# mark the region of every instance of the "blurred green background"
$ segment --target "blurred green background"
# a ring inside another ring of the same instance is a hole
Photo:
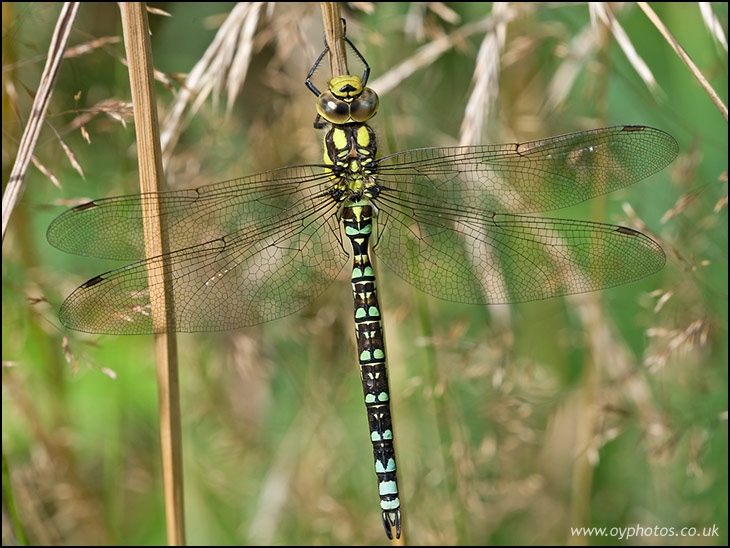
[[[382,97],[376,124],[382,152],[457,144],[462,127],[479,143],[509,142],[616,124],[650,124],[674,135],[681,155],[670,167],[633,187],[552,215],[611,222],[646,230],[661,242],[669,258],[665,269],[650,278],[605,292],[513,306],[483,307],[440,302],[407,285],[385,267],[379,268],[406,533],[410,544],[727,544],[727,501],[727,122],[636,4],[613,4],[616,19],[657,82],[650,89],[602,21],[592,27],[588,5],[512,4],[495,9],[491,3],[360,3],[343,7],[348,34],[372,66],[371,84]],[[46,244],[45,228],[64,208],[91,198],[138,192],[134,130],[121,42],[91,42],[122,35],[116,4],[84,3],[69,45],[92,44],[64,61],[35,157],[63,188],[32,166],[3,246],[3,448],[18,514],[32,544],[156,544],[165,542],[152,337],[90,337],[61,329],[56,314],[61,302],[80,282],[119,265],[67,255]],[[179,336],[187,530],[189,544],[385,544],[354,344],[348,269],[329,291],[298,314],[239,331]],[[251,46],[250,66],[228,117],[226,97],[207,99],[189,119],[167,168],[170,186],[184,188],[321,158],[321,135],[313,131],[314,101],[303,80],[322,47],[322,21],[317,3],[280,3],[247,6],[252,35],[242,38],[240,47]],[[60,4],[3,3],[3,184],[7,180],[37,84]],[[154,3],[172,16],[150,15],[155,65],[172,83],[157,86],[161,116],[169,112],[181,79],[203,55],[233,3]],[[655,3],[654,8],[726,102],[727,50],[714,38],[695,3]],[[627,540],[614,535],[571,536],[571,526],[652,529]],[[671,537],[652,534],[655,527],[710,529],[715,525],[720,536]],[[727,37],[727,3],[710,4]],[[503,21],[491,35],[479,26],[489,18]],[[3,544],[13,542],[4,513]],[[71,164],[70,156],[83,168],[83,179]],[[471,96],[477,109],[464,112]]]

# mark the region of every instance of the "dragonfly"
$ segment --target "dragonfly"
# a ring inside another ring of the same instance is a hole
[[[304,82],[317,98],[315,127],[325,129],[323,163],[288,167],[192,189],[98,199],[69,209],[54,220],[47,230],[48,242],[65,252],[133,262],[90,279],[72,292],[60,308],[59,319],[66,328],[92,333],[132,335],[160,331],[151,311],[160,295],[171,296],[175,308],[163,330],[181,332],[229,330],[259,324],[297,312],[322,294],[350,261],[357,352],[374,460],[382,520],[388,538],[400,537],[402,525],[383,329],[371,254],[409,284],[433,296],[450,301],[487,305],[524,302],[604,289],[644,278],[665,266],[665,254],[657,242],[633,228],[587,221],[533,216],[540,212],[561,209],[630,185],[660,171],[675,159],[679,146],[669,134],[647,126],[629,125],[601,128],[520,143],[415,149],[379,157],[375,133],[368,124],[378,110],[378,94],[366,86],[371,67],[347,37],[343,39],[365,66],[362,76],[346,75],[332,77],[323,93],[310,80],[329,49],[326,44]],[[156,215],[167,225],[168,253],[146,258],[142,210],[146,199],[157,202]],[[150,281],[149,273],[166,265],[166,281]]]

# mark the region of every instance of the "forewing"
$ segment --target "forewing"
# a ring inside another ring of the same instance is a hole
[[[155,214],[165,218],[169,243],[168,249],[173,251],[204,244],[243,231],[252,231],[262,223],[274,223],[296,212],[298,201],[321,195],[329,179],[323,168],[316,166],[293,166],[193,189],[162,192],[155,195],[158,206]],[[63,213],[52,222],[47,231],[47,238],[52,245],[66,252],[94,257],[123,260],[137,260],[146,258],[142,210],[143,195],[138,194],[97,200],[78,206]]]
[[[434,206],[469,207],[479,210],[519,214],[560,209],[632,184],[662,169],[676,157],[678,148],[675,140],[665,132],[645,126],[616,126],[558,136],[529,142],[495,145],[415,149],[383,158],[377,164],[377,183],[385,190],[391,190],[402,196],[411,196]]]

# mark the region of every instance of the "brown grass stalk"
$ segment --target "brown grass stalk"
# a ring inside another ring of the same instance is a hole
[[[79,2],[70,2],[63,5],[49,48],[46,64],[34,99],[32,111],[22,137],[16,158],[2,201],[2,238],[3,242],[11,214],[22,193],[23,184],[28,167],[41,131],[56,79],[58,74],[69,35],[79,7]]]
[[[664,37],[680,58],[686,65],[716,106],[723,116],[726,122],[728,122],[728,108],[695,64],[681,45],[664,24],[658,16],[646,2],[638,2],[639,6]]]
[[[164,219],[155,194],[165,188],[154,84],[153,67],[145,3],[120,3],[137,137],[141,190],[143,194],[143,217],[147,257],[160,257],[169,250]],[[154,324],[160,418],[160,430],[168,545],[183,545],[185,540],[183,493],[182,454],[176,337],[174,333],[174,313],[169,272],[164,260],[159,258],[148,270],[151,310]]]
[[[344,34],[341,19],[340,7],[338,2],[320,2],[320,6],[322,13],[326,41],[329,47],[329,58],[333,77],[348,74],[345,46],[343,39]]]

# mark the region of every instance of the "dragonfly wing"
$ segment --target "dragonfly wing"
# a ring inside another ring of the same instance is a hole
[[[664,168],[677,156],[677,142],[667,133],[645,126],[616,126],[563,135],[529,142],[495,145],[416,149],[385,157],[378,162],[377,182],[383,189],[458,207],[470,207],[481,210],[520,214],[560,209],[632,184]]]
[[[665,256],[660,246],[650,238],[634,230],[617,226],[590,222],[483,212],[469,208],[460,210],[416,204],[388,196],[386,192],[377,199],[378,213],[375,253],[386,265],[407,282],[431,295],[447,300],[479,304],[497,304],[523,302],[603,289],[637,280],[661,269],[665,262]]]
[[[95,333],[120,334],[140,334],[161,331],[153,321],[151,295],[156,295],[161,286],[150,288],[147,272],[163,268],[163,260],[169,273],[166,289],[172,308],[166,331],[194,332],[231,329],[260,323],[293,313],[308,304],[328,287],[346,262],[347,256],[343,248],[336,216],[337,204],[327,198],[310,201],[307,209],[299,201],[297,214],[288,216],[284,222],[277,219],[266,221],[254,229],[244,230],[160,256],[137,262],[96,277],[76,289],[63,304],[60,313],[62,323],[72,329]]]
[[[164,216],[168,228],[169,250],[176,250],[200,245],[238,232],[263,222],[270,222],[290,215],[298,202],[320,196],[329,178],[322,167],[315,166],[294,166],[188,190],[169,191],[147,196],[154,196],[158,205],[154,216]],[[70,209],[55,219],[48,228],[47,237],[50,243],[61,250],[71,253],[102,258],[125,260],[145,259],[145,240],[141,207],[146,195],[137,194],[96,200]]]

